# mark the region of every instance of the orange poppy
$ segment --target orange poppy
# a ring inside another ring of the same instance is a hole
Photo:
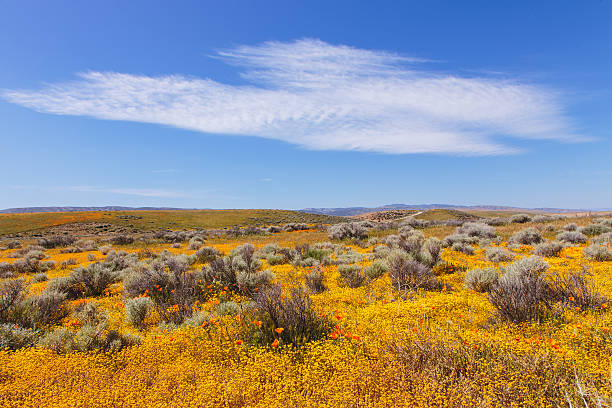
[[[238,340],[234,343],[237,345],[242,345],[243,343],[243,341],[242,340]]]
[[[277,333],[280,335],[284,330],[284,328],[276,328],[275,331]]]
[[[275,348],[278,347],[279,343],[279,340],[277,339],[275,339],[273,343],[270,345]]]

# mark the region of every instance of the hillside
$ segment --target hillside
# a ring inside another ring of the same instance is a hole
[[[294,222],[314,224],[320,223],[329,224],[344,221],[344,218],[285,210],[260,210],[205,210],[123,211],[52,212],[11,214],[0,214],[0,235],[34,232],[53,227],[65,226],[69,224],[72,229],[85,230],[102,230],[106,232],[137,232],[164,229],[178,230],[183,229],[203,229],[228,228],[236,226],[261,226]]]

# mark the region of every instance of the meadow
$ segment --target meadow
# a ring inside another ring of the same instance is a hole
[[[249,210],[212,212],[19,214],[0,215],[0,406],[7,407],[267,407],[609,407],[612,400],[612,217],[598,214],[578,217],[497,212],[469,213],[435,210],[384,222],[309,215],[286,211]],[[96,223],[112,224],[114,229],[100,229]]]

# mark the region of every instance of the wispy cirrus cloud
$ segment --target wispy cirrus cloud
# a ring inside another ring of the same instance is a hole
[[[175,169],[156,169],[151,171],[153,173],[160,174],[171,173],[175,173],[179,170]]]
[[[134,196],[147,197],[170,198],[179,198],[190,197],[192,194],[188,192],[150,188],[111,187],[82,185],[76,186],[50,186],[14,185],[10,187],[19,190],[30,190],[53,191],[61,192],[66,191],[76,192],[95,193],[113,194]]]
[[[480,155],[513,153],[519,151],[510,141],[517,139],[580,140],[566,114],[562,97],[554,90],[516,80],[461,76],[427,69],[427,61],[386,52],[332,45],[318,40],[306,39],[287,43],[269,42],[254,46],[243,46],[220,52],[215,56],[240,69],[248,85],[230,85],[207,79],[192,78],[178,75],[156,77],[110,72],[82,72],[75,81],[50,85],[40,90],[6,90],[1,93],[6,100],[41,112],[161,124],[208,133],[251,136],[280,140],[310,149],[371,151],[394,154],[411,153],[439,153]]]
[[[147,197],[172,198],[178,198],[187,197],[188,195],[183,192],[162,189],[140,188],[116,188],[108,187],[86,186],[70,186],[65,188],[70,191],[113,194]]]

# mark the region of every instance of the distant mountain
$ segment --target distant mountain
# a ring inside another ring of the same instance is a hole
[[[334,216],[352,216],[381,211],[398,210],[409,210],[424,211],[434,209],[474,210],[489,211],[531,211],[557,213],[570,212],[585,212],[612,211],[612,209],[570,209],[548,208],[523,208],[506,206],[484,205],[467,206],[444,204],[420,204],[416,205],[396,204],[390,204],[377,207],[349,207],[327,208],[307,208],[298,211],[314,214],[318,214]],[[193,208],[155,207],[136,207],[114,206],[90,207],[82,207],[63,206],[59,207],[34,207],[12,208],[0,210],[0,213],[25,213],[48,212],[72,212],[95,211],[168,211],[191,210],[198,210]]]
[[[183,208],[161,207],[134,207],[112,206],[104,206],[102,207],[34,207],[12,208],[0,210],[0,213],[25,213],[48,212],[71,212],[94,211],[153,211],[188,210]]]
[[[300,210],[308,213],[339,216],[352,216],[374,212],[392,210],[413,210],[422,211],[434,209],[476,210],[487,211],[526,211],[549,212],[553,213],[574,212],[599,211],[612,211],[608,209],[599,209],[595,210],[583,209],[536,208],[523,208],[506,206],[486,205],[463,206],[459,205],[441,204],[420,204],[416,205],[396,204],[390,204],[377,207],[350,207],[328,208],[308,208]]]

